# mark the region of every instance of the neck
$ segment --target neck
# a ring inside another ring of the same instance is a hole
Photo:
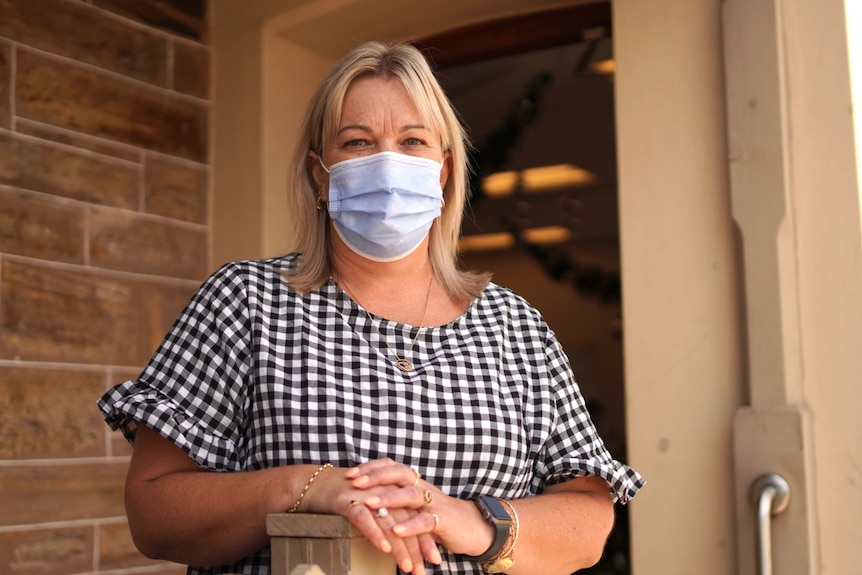
[[[394,262],[378,262],[366,259],[348,250],[332,250],[332,277],[351,298],[367,310],[378,316],[412,325],[421,325],[434,314],[428,312],[429,302],[434,300],[434,275],[427,253],[427,248],[423,245],[410,256]],[[439,308],[439,304],[429,306],[433,310]]]
[[[427,239],[415,251],[406,257],[392,262],[377,262],[358,255],[341,242],[333,241],[331,248],[331,275],[337,281],[344,279],[353,289],[360,290],[372,285],[375,290],[386,290],[391,286],[402,290],[415,285],[426,285],[434,273],[433,272],[428,254]]]

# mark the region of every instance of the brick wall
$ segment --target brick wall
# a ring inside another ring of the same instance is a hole
[[[183,573],[180,566],[146,560],[135,551],[125,521],[122,490],[130,449],[117,433],[109,433],[94,404],[106,387],[136,375],[194,289],[209,271],[208,183],[210,53],[205,0],[0,0],[0,574],[49,575],[104,573]]]

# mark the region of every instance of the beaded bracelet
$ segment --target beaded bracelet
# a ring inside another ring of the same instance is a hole
[[[311,476],[303,488],[298,498],[294,504],[291,508],[287,510],[287,513],[292,513],[297,511],[299,507],[301,502],[312,484],[320,473],[325,469],[333,467],[332,463],[327,463],[320,466]]]

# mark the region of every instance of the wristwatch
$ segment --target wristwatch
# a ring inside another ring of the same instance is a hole
[[[491,546],[482,554],[477,556],[463,555],[463,557],[469,560],[482,563],[495,558],[500,552],[509,538],[512,527],[513,520],[506,508],[499,499],[488,496],[481,496],[475,502],[483,516],[494,528],[494,536]]]
[[[479,562],[479,566],[487,573],[495,574],[507,572],[515,563],[515,557],[514,550],[517,540],[519,532],[519,522],[517,514],[515,510],[510,503],[504,500],[500,500],[500,502],[510,514],[513,519],[513,524],[510,528],[508,537],[502,549],[497,556],[483,562]]]

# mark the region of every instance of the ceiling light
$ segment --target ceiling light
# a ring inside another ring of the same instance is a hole
[[[545,245],[561,243],[568,241],[571,237],[572,233],[570,229],[562,226],[555,225],[539,228],[526,229],[521,232],[521,236],[526,242],[536,245]]]
[[[521,171],[512,171],[498,172],[485,177],[482,182],[482,190],[487,196],[498,197],[512,195],[517,190],[532,193],[539,193],[559,189],[581,186],[593,183],[597,180],[596,176],[588,171],[570,164],[558,164],[554,165],[526,169]]]
[[[504,172],[498,172],[485,177],[482,182],[482,189],[485,195],[495,197],[511,195],[518,185],[520,178],[519,172],[514,171],[508,171]]]
[[[613,75],[615,71],[615,61],[609,58],[609,59],[594,61],[589,64],[588,68],[589,72],[600,75]]]
[[[459,249],[462,251],[487,251],[509,249],[515,245],[515,237],[506,232],[497,233],[474,235],[461,237],[459,241]]]
[[[522,171],[522,178],[526,188],[530,191],[539,192],[554,189],[584,185],[596,181],[595,175],[583,169],[570,164],[559,164],[549,166],[526,169]]]

